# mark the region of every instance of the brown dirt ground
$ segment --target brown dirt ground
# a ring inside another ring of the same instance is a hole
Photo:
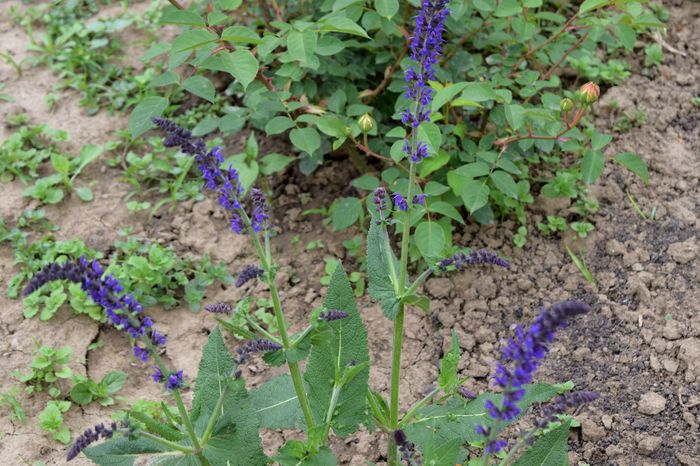
[[[700,204],[700,109],[689,101],[700,94],[700,3],[668,1],[672,16],[666,41],[686,55],[666,52],[663,66],[651,71],[640,68],[623,85],[609,89],[596,107],[598,127],[610,128],[621,111],[639,109],[647,114],[647,123],[615,137],[606,154],[628,151],[639,153],[650,166],[650,185],[611,163],[594,190],[601,204],[595,232],[584,241],[571,238],[549,239],[536,234],[536,223],[546,214],[568,215],[572,206],[540,198],[532,208],[529,242],[522,250],[512,247],[513,223],[487,227],[470,225],[457,232],[456,244],[491,248],[512,259],[509,271],[479,270],[429,280],[424,288],[435,299],[430,317],[416,311],[407,314],[401,406],[408,407],[436,380],[439,360],[453,330],[459,334],[464,355],[459,370],[473,377],[467,384],[476,391],[486,389],[500,341],[510,336],[513,324],[531,321],[539,306],[574,297],[590,303],[594,310],[561,335],[540,374],[547,382],[573,380],[579,389],[600,391],[601,399],[577,415],[583,426],[571,434],[570,464],[629,466],[700,465],[700,322],[697,260]],[[95,200],[88,205],[72,197],[46,211],[49,219],[60,226],[60,239],[80,238],[96,249],[106,250],[115,239],[117,229],[132,225],[136,234],[174,247],[179,253],[210,254],[229,263],[233,274],[255,258],[252,249],[241,239],[228,233],[213,201],[183,203],[148,224],[146,216],[129,213],[122,201],[129,188],[115,171],[97,163],[85,174],[95,180]],[[341,243],[359,232],[330,233],[316,217],[301,216],[302,210],[327,204],[338,195],[353,194],[346,181],[357,174],[347,161],[334,161],[309,178],[291,170],[275,181],[279,195],[275,200],[275,219],[282,233],[274,242],[283,269],[279,279],[289,321],[302,324],[310,309],[321,304],[324,257],[341,257],[351,271],[355,260],[347,257]],[[149,370],[133,362],[121,334],[62,309],[50,323],[23,319],[21,302],[9,300],[0,292],[0,374],[0,392],[17,385],[7,374],[28,367],[35,341],[54,346],[71,344],[75,371],[97,378],[112,370],[125,370],[129,379],[120,394],[127,399],[157,399],[162,395],[148,377]],[[24,111],[35,121],[71,132],[71,150],[85,143],[104,143],[114,138],[114,132],[127,126],[124,116],[85,116],[76,93],[64,90],[55,113],[46,112],[42,98],[58,80],[46,69],[25,69],[24,78],[16,79],[11,68],[0,62],[0,80],[17,104],[0,103],[0,115]],[[41,432],[36,417],[46,401],[42,396],[20,398],[30,420],[26,427],[10,420],[4,411],[0,420],[0,456],[2,464],[64,464],[66,449]],[[166,356],[191,379],[213,319],[184,310],[150,309],[159,327],[171,337]],[[387,393],[390,368],[390,326],[377,306],[365,299],[359,303],[370,334],[372,388]],[[341,464],[359,465],[380,460],[386,439],[361,432],[333,442]],[[3,14],[0,18],[0,50],[11,53],[18,61],[26,57],[26,35]],[[0,214],[10,223],[23,208],[37,207],[22,196],[20,183],[0,184]],[[71,410],[66,421],[74,434],[109,417],[112,410],[91,406]],[[260,285],[247,288],[222,287],[210,290],[206,301],[234,301],[249,293],[266,294]],[[244,370],[249,386],[256,386],[277,372],[257,360]],[[589,286],[567,256],[566,244],[585,259],[598,284]],[[0,251],[0,289],[14,276],[12,251],[4,247]],[[636,214],[625,192],[632,194],[645,213],[656,207],[656,220],[645,221]],[[266,445],[276,445],[296,433],[264,432]],[[302,246],[313,239],[323,239],[326,249],[307,252]],[[280,148],[279,141],[263,139],[261,151]],[[245,139],[242,135],[229,142],[229,152],[239,148]],[[105,345],[87,354],[87,346],[98,339]],[[19,2],[0,4],[0,13]],[[0,137],[7,137],[7,129],[0,125]],[[74,464],[89,464],[83,456]]]

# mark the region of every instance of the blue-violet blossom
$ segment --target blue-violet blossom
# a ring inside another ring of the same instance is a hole
[[[519,325],[516,329],[516,338],[509,340],[502,352],[502,356],[493,378],[495,385],[503,389],[503,400],[500,407],[490,400],[485,401],[485,407],[490,417],[497,421],[511,422],[522,412],[516,403],[524,397],[526,392],[525,385],[532,382],[533,375],[541,361],[549,350],[548,346],[553,340],[557,330],[566,326],[569,318],[589,311],[589,306],[580,302],[566,301],[555,304],[548,309],[544,309],[526,332]],[[499,440],[495,437],[500,433],[490,427],[478,426],[477,433],[487,438],[485,449],[485,454],[495,454],[502,450],[508,443],[503,440]]]

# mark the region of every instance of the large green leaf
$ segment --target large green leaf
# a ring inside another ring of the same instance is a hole
[[[398,12],[399,8],[399,4],[398,0],[376,0],[374,1],[376,12],[380,15],[390,19],[392,17]]]
[[[172,454],[167,454],[167,448],[150,440],[140,438],[133,441],[123,437],[118,437],[106,441],[96,446],[85,449],[83,452],[88,458],[97,464],[101,465],[118,466],[133,466],[137,460],[150,454],[157,455],[162,459],[167,459],[172,460],[177,458],[184,459],[182,453],[176,452],[169,452]]]
[[[129,118],[128,127],[132,137],[136,138],[150,129],[156,126],[151,120],[152,117],[160,117],[167,107],[169,102],[167,98],[155,96],[150,96],[144,98],[133,110]]]
[[[435,258],[439,257],[445,245],[445,235],[441,226],[437,223],[433,221],[423,221],[416,227],[414,239],[421,254],[424,258]]]
[[[377,219],[372,217],[367,239],[367,269],[368,291],[372,299],[380,301],[384,313],[386,317],[393,320],[398,312],[399,303],[392,278],[392,269],[397,272],[399,264],[391,248],[384,223],[377,224]]]
[[[290,139],[294,146],[300,150],[312,156],[316,150],[320,148],[321,141],[318,132],[315,128],[306,127],[304,128],[295,128],[290,133]]]
[[[309,386],[309,399],[314,416],[318,422],[325,419],[329,408],[334,387],[340,380],[345,372],[355,367],[365,365],[352,379],[344,383],[338,397],[336,406],[332,413],[330,425],[338,436],[345,436],[356,431],[360,423],[366,422],[369,368],[368,370],[369,355],[367,333],[355,303],[355,296],[341,264],[339,264],[332,277],[324,303],[324,308],[341,310],[348,313],[348,317],[328,323],[333,332],[329,340],[313,344],[304,376]]]
[[[195,95],[213,103],[216,93],[214,86],[210,80],[202,76],[194,75],[189,78],[182,83],[183,88]]]
[[[586,150],[581,163],[581,170],[584,183],[589,185],[597,180],[603,171],[605,159],[602,153],[596,150]]]
[[[532,465],[545,466],[564,466],[568,465],[568,443],[570,420],[539,438],[532,447],[517,459],[513,466],[528,466]]]
[[[197,433],[201,435],[205,429],[220,397],[225,397],[220,412],[216,413],[218,419],[214,428],[212,438],[205,448],[204,453],[214,464],[249,465],[264,464],[266,460],[258,432],[258,419],[254,412],[253,403],[245,388],[245,382],[241,379],[232,380],[232,374],[235,368],[234,363],[226,347],[218,325],[211,333],[203,351],[195,386],[191,417]]]
[[[261,428],[282,429],[300,429],[304,427],[304,421],[302,412],[294,389],[293,382],[290,375],[285,374],[281,376],[273,378],[261,386],[251,391],[250,395],[254,406],[255,412],[258,416]]]
[[[646,164],[641,157],[633,153],[626,152],[618,154],[613,159],[637,175],[643,180],[645,184],[648,184],[649,178],[649,173]]]
[[[462,184],[461,196],[467,210],[472,214],[479,209],[487,204],[490,190],[482,181],[470,180]]]

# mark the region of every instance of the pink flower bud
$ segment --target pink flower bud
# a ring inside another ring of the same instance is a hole
[[[583,103],[589,105],[597,101],[600,95],[600,89],[598,85],[592,82],[588,82],[582,86],[579,91],[579,94]]]

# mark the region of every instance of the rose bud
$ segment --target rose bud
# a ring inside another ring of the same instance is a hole
[[[582,86],[579,91],[580,98],[584,104],[589,105],[597,101],[600,95],[600,90],[599,86],[592,82],[588,82]]]

